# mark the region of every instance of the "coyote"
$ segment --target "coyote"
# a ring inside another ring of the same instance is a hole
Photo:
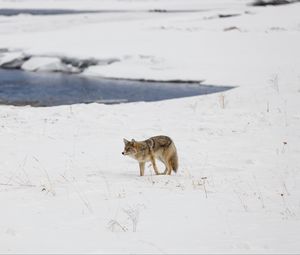
[[[178,160],[177,151],[174,142],[169,137],[165,136],[156,136],[148,139],[144,141],[136,141],[133,139],[130,141],[123,139],[125,146],[124,150],[122,153],[123,155],[127,155],[138,161],[140,170],[140,176],[144,176],[145,164],[146,162],[151,161],[153,167],[156,175],[162,174],[158,170],[156,165],[155,158],[159,160],[164,164],[166,168],[163,174],[166,174],[171,175],[172,170],[177,173],[178,165]]]

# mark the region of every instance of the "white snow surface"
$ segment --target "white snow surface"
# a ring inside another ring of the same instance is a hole
[[[160,1],[94,1],[58,0],[54,1],[0,0],[0,8],[53,8],[119,10],[136,10],[131,12],[43,16],[20,15],[0,18],[0,48],[18,49],[18,54],[54,57],[94,58],[98,59],[117,58],[121,61],[106,65],[90,67],[82,74],[120,78],[136,78],[205,80],[207,84],[237,86],[233,90],[221,93],[149,103],[140,102],[116,105],[88,104],[44,108],[0,106],[0,132],[1,150],[0,173],[0,253],[265,253],[300,253],[300,76],[300,3],[274,7],[250,7],[244,0]],[[144,177],[138,177],[138,163],[121,155],[123,148],[123,138],[141,140],[160,134],[171,136],[176,144],[179,157],[179,172],[170,176],[154,176],[150,165]],[[203,10],[198,12],[151,13],[144,10],[154,9]],[[0,63],[14,56],[0,52]],[[235,17],[218,18],[218,14],[241,14]]]

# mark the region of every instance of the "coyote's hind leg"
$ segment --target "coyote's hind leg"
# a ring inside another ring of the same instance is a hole
[[[152,165],[156,175],[159,175],[160,174],[157,168],[157,166],[155,160],[153,156],[152,155],[150,159],[152,164]]]

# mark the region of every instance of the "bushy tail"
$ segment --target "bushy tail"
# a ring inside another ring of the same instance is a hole
[[[178,167],[178,158],[176,148],[170,160],[170,162],[172,169],[175,173],[177,173]]]

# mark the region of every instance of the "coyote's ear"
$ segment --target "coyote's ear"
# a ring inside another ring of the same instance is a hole
[[[131,143],[135,143],[135,140],[133,139],[132,138]]]
[[[129,141],[124,138],[123,137],[123,141],[125,145],[129,143]]]

